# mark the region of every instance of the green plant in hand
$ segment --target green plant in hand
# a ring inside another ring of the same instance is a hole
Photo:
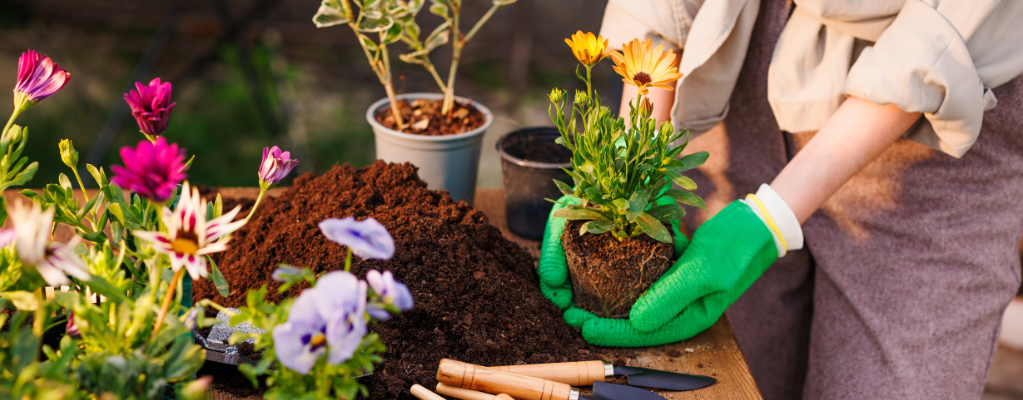
[[[678,203],[705,208],[703,200],[688,190],[696,190],[696,183],[681,173],[703,164],[709,155],[704,151],[679,158],[688,143],[687,131],[675,132],[669,121],[659,124],[651,117],[652,105],[646,95],[648,87],[658,87],[678,79],[681,75],[674,72],[674,58],[662,54],[660,46],[652,52],[649,40],[641,45],[638,41],[626,46],[625,56],[611,53],[617,65],[615,69],[640,89],[637,98],[630,105],[629,120],[613,115],[608,107],[601,104],[600,95],[591,89],[590,70],[601,59],[591,55],[606,53],[607,42],[579,32],[567,41],[586,70],[586,77],[577,69],[577,76],[587,84],[587,92],[577,91],[566,118],[567,93],[555,88],[549,97],[553,103],[548,113],[562,135],[557,141],[572,152],[572,169],[565,170],[573,179],[573,185],[555,180],[558,187],[565,195],[579,200],[571,203],[559,202],[563,207],[552,216],[572,220],[584,220],[579,234],[600,234],[609,232],[620,241],[645,234],[661,242],[670,243],[673,239],[665,224],[683,218],[686,210]],[[677,146],[672,144],[683,138],[684,142]]]

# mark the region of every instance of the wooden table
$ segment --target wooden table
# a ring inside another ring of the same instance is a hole
[[[762,399],[761,394],[753,378],[727,318],[723,316],[712,327],[689,340],[667,345],[634,349],[635,358],[628,358],[628,365],[711,376],[719,380],[716,384],[700,390],[684,392],[672,392],[666,391],[658,393],[670,400],[695,399]],[[521,245],[536,257],[539,253],[539,242],[520,237],[508,230],[505,215],[505,197],[502,189],[477,189],[474,207],[482,211],[488,216],[490,223],[498,227],[506,237]]]
[[[659,392],[669,400],[696,399],[762,399],[761,394],[753,378],[730,325],[726,317],[722,317],[711,328],[689,340],[667,345],[646,348],[624,349],[620,352],[633,357],[628,357],[628,365],[711,376],[719,380],[716,384],[700,390],[685,392]],[[506,237],[522,246],[535,256],[539,256],[539,242],[517,236],[508,230],[505,215],[505,200],[503,189],[477,189],[474,207],[484,212],[492,224],[498,227]],[[220,188],[219,192],[226,197],[256,197],[259,188]],[[54,236],[55,240],[66,241],[73,235],[72,231],[62,224]],[[27,200],[19,192],[10,190],[3,193],[9,203]],[[214,398],[235,398],[226,393],[212,393]],[[285,188],[275,188],[267,194],[275,197]],[[3,226],[9,229],[10,220]],[[90,196],[95,195],[90,189]]]

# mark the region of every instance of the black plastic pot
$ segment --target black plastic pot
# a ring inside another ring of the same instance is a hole
[[[506,216],[509,229],[517,235],[534,240],[541,240],[553,203],[544,199],[557,199],[563,196],[553,181],[557,179],[572,185],[571,177],[561,168],[570,168],[571,152],[563,146],[554,142],[560,135],[556,127],[535,127],[521,129],[508,133],[498,140],[496,147],[502,158],[502,170],[506,199]]]

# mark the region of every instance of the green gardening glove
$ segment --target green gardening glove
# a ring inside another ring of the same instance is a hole
[[[706,222],[696,231],[692,242],[675,264],[634,304],[629,319],[604,319],[577,308],[571,308],[564,313],[565,320],[571,325],[581,328],[585,340],[599,346],[632,347],[660,345],[688,339],[713,325],[730,305],[777,259],[777,250],[771,233],[761,220],[742,202],[736,201]]]

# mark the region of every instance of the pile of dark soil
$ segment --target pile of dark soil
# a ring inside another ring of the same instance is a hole
[[[324,219],[353,216],[360,220],[371,216],[387,227],[395,239],[396,251],[391,260],[366,260],[355,257],[351,271],[364,278],[367,269],[390,270],[398,280],[408,285],[415,299],[415,308],[373,328],[389,348],[376,373],[363,379],[374,399],[412,398],[407,389],[417,383],[432,389],[436,384],[436,369],[440,359],[449,358],[485,365],[554,362],[610,358],[584,342],[577,330],[564,323],[559,310],[541,295],[535,273],[535,260],[523,249],[502,236],[483,213],[462,202],[454,202],[446,192],[428,191],[411,164],[389,164],[379,161],[362,169],[339,165],[318,178],[310,173],[296,179],[293,187],[278,197],[266,199],[249,224],[233,235],[229,250],[219,255],[217,262],[231,286],[231,297],[221,298],[209,280],[199,280],[194,287],[194,299],[209,298],[229,307],[243,305],[245,292],[269,282],[272,301],[298,295],[304,287],[294,287],[281,296],[275,292],[279,286],[270,276],[279,263],[310,267],[317,272],[343,269],[346,248],[326,240],[316,225]]]
[[[399,130],[393,116],[390,106],[381,109],[376,116],[376,120],[388,128],[406,133],[425,135],[452,135],[471,131],[485,124],[485,116],[470,103],[463,104],[455,101],[450,116],[441,113],[442,105],[442,100],[433,100],[417,99],[410,103],[400,99],[398,104],[405,127]]]

